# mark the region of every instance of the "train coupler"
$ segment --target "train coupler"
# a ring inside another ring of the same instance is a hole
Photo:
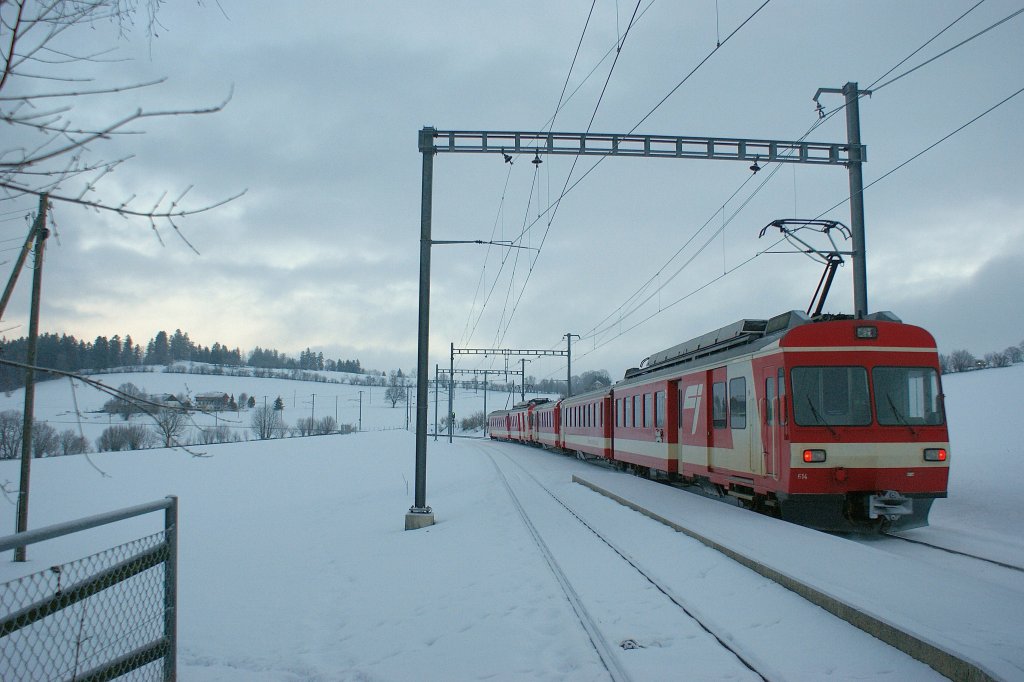
[[[882,493],[869,495],[867,500],[868,504],[868,515],[870,519],[877,519],[881,518],[891,521],[898,521],[901,517],[913,514],[913,500],[904,496],[896,491],[886,491]]]

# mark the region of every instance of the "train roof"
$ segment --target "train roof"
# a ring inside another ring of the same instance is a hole
[[[752,352],[777,340],[791,329],[807,324],[842,319],[854,319],[848,315],[823,315],[812,318],[800,310],[792,310],[768,319],[744,319],[650,355],[641,362],[639,367],[626,370],[624,381],[712,356],[726,357],[742,352]],[[863,319],[896,322],[902,321],[891,312],[885,311],[868,315]]]

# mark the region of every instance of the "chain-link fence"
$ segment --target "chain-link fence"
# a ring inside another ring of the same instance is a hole
[[[64,532],[47,535],[47,539],[97,525],[97,520],[129,511],[166,509],[165,530],[66,564],[62,564],[0,585],[0,679],[7,681],[78,680],[173,680],[175,675],[176,585],[176,498],[163,501],[63,525]],[[0,539],[0,551],[25,543],[29,534],[45,535],[57,526]]]

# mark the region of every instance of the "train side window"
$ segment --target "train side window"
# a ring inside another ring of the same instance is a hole
[[[712,411],[713,427],[716,429],[723,429],[727,427],[727,399],[726,386],[725,382],[714,382],[712,389]]]
[[[765,381],[765,423],[770,426],[774,424],[774,417],[775,401],[777,397],[776,390],[775,377],[767,377]]]
[[[666,391],[659,391],[654,394],[655,410],[655,428],[664,428],[665,424],[666,410]]]
[[[643,426],[649,429],[652,425],[653,419],[652,398],[652,394],[648,393],[644,393],[644,405]]]
[[[615,404],[615,427],[621,427],[621,420],[620,415],[622,399],[617,397]]]
[[[629,396],[625,398],[624,411],[624,427],[632,427],[632,409],[633,397]]]
[[[730,393],[730,404],[729,408],[730,416],[730,426],[734,429],[746,429],[746,382],[745,377],[738,377],[731,380],[729,385]]]

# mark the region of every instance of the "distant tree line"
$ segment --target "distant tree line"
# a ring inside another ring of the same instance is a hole
[[[325,359],[322,353],[314,353],[308,347],[297,360],[275,350],[257,347],[246,357],[238,347],[232,349],[216,341],[211,347],[193,343],[187,332],[176,329],[173,335],[161,330],[143,347],[132,339],[131,335],[97,336],[92,342],[76,339],[73,335],[45,333],[38,337],[36,366],[71,372],[88,370],[97,372],[120,368],[136,368],[142,366],[167,365],[182,361],[190,361],[218,366],[238,367],[247,365],[255,368],[334,371],[361,374],[365,372],[359,360]],[[28,337],[9,339],[0,337],[0,357],[23,364],[27,360]],[[24,385],[24,369],[0,365],[0,390],[11,391]],[[45,380],[51,377],[37,374],[37,380]]]
[[[1008,347],[1004,350],[987,353],[981,358],[976,357],[969,351],[965,349],[957,349],[947,355],[943,354],[939,355],[941,370],[943,374],[969,371],[978,369],[1007,367],[1013,364],[1024,362],[1024,340],[1018,345]]]

